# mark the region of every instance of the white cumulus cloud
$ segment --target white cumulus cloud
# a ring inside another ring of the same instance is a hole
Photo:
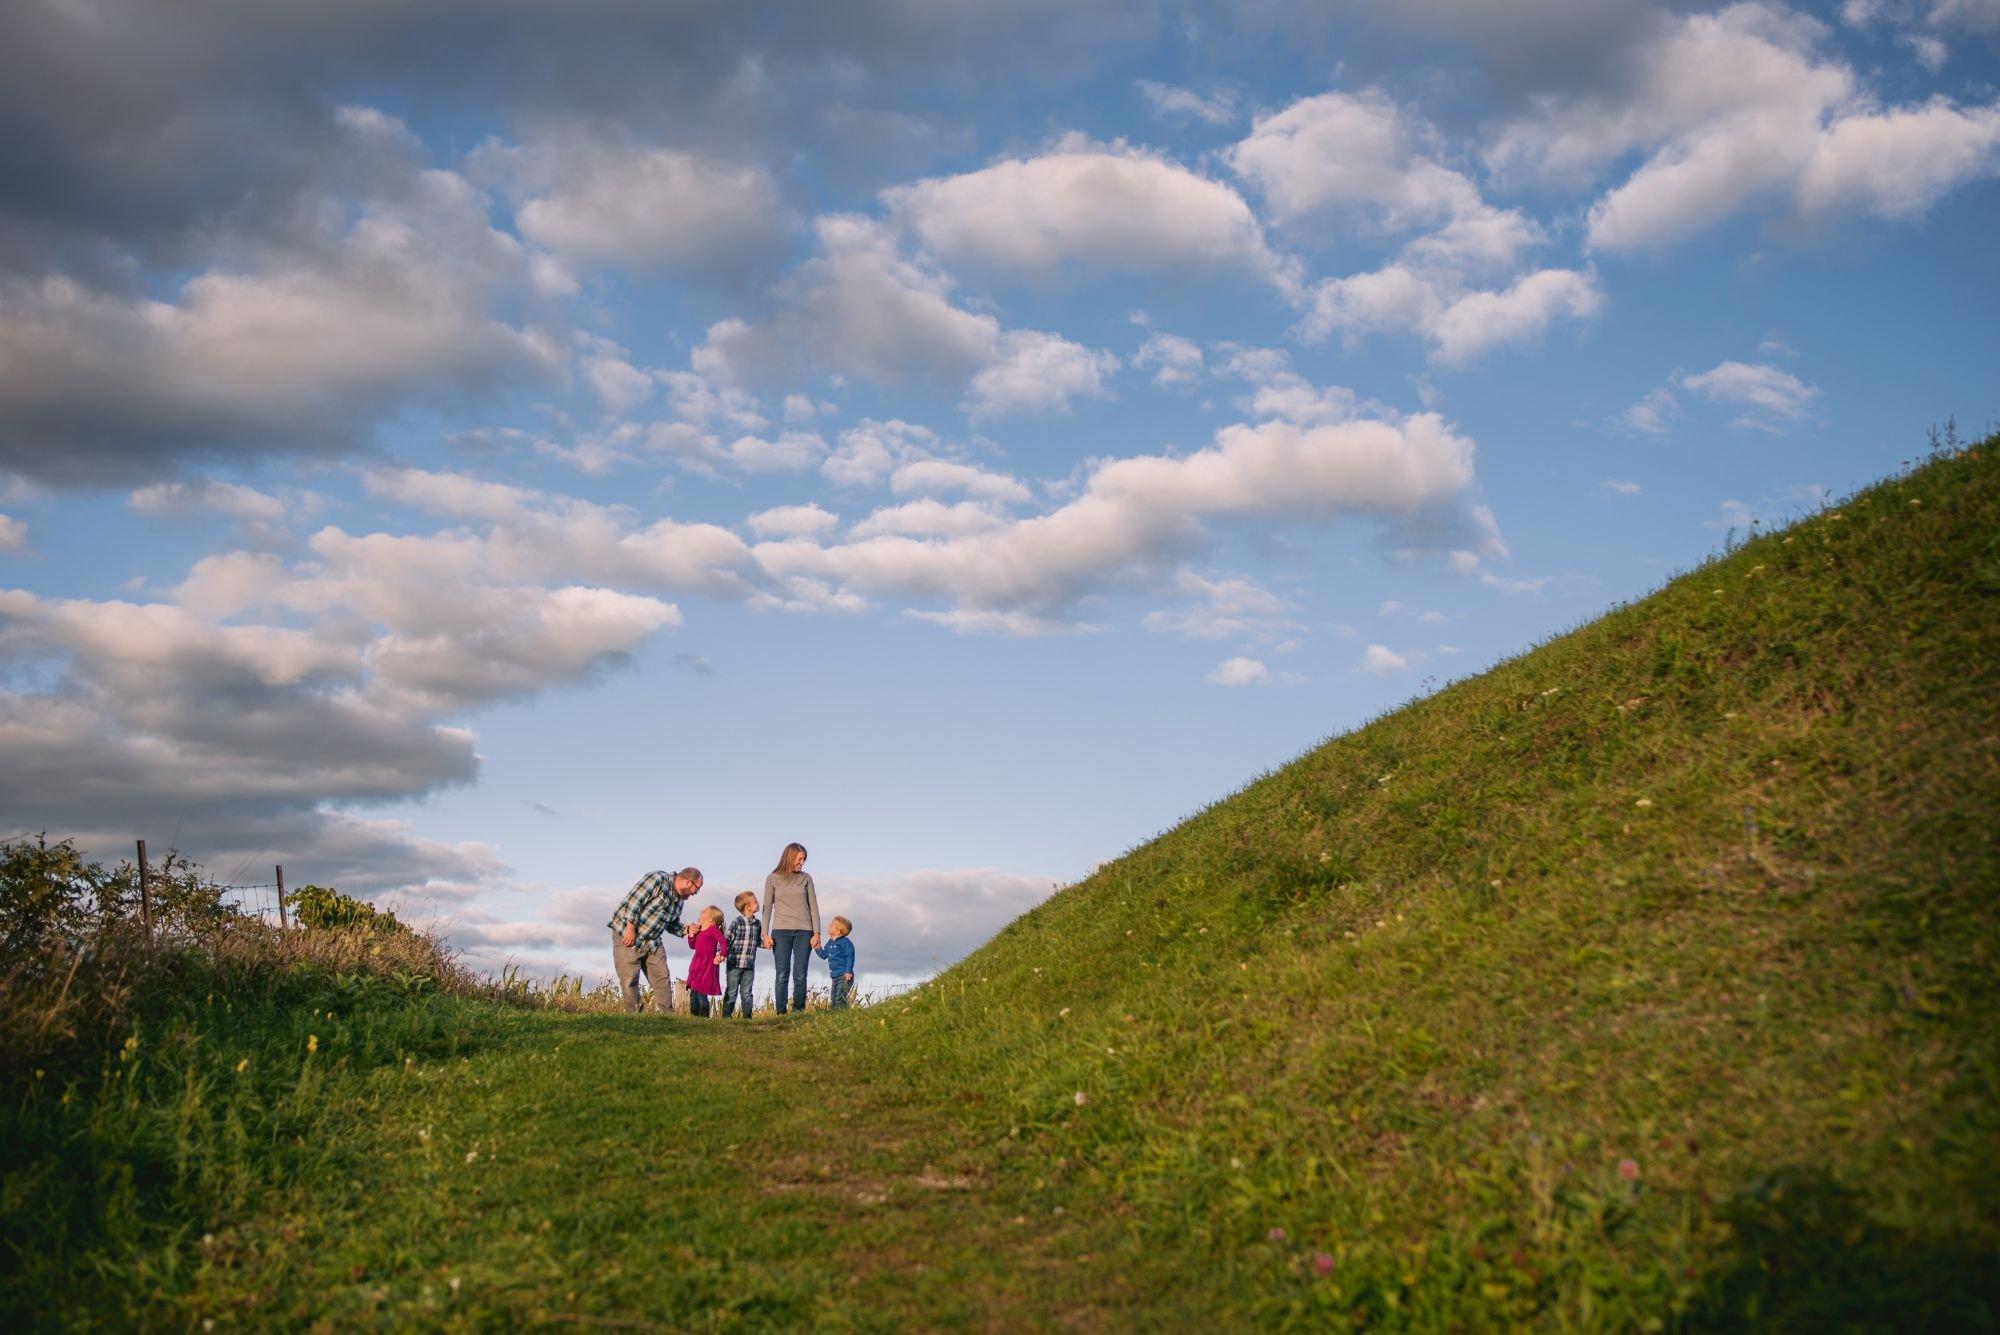
[[[1681,415],[1681,405],[1671,389],[1661,385],[1649,391],[1640,399],[1629,406],[1615,419],[1617,426],[1630,433],[1648,436],[1663,436],[1669,433]]]
[[[892,217],[946,261],[1047,282],[1067,267],[1187,276],[1226,271],[1249,273],[1288,288],[1293,280],[1290,267],[1269,249],[1252,209],[1233,188],[1155,154],[1123,144],[1099,145],[1072,134],[1037,156],[1007,159],[977,171],[895,187],[883,194]]]
[[[213,513],[248,522],[278,523],[287,516],[287,505],[283,499],[244,485],[213,479],[152,484],[136,490],[128,497],[127,507],[135,513],[152,517],[184,519],[203,513]]]
[[[829,533],[839,526],[839,516],[815,504],[809,504],[775,507],[754,513],[746,519],[746,525],[759,538],[782,537],[817,537]]]
[[[908,494],[931,495],[958,493],[978,500],[1010,502],[1027,502],[1030,498],[1029,490],[1014,478],[968,464],[942,459],[923,459],[906,463],[896,468],[890,479],[891,490],[898,495]]]
[[[1319,237],[1344,231],[1359,240],[1405,238],[1394,256],[1377,268],[1321,280],[1302,290],[1299,335],[1311,341],[1338,335],[1351,344],[1370,334],[1415,334],[1427,342],[1433,363],[1446,367],[1466,366],[1500,349],[1533,346],[1559,321],[1589,321],[1602,309],[1604,298],[1594,271],[1562,268],[1523,271],[1523,257],[1548,239],[1543,227],[1519,210],[1493,207],[1468,173],[1441,160],[1443,136],[1378,90],[1313,95],[1257,120],[1251,133],[1224,155],[1233,169],[1256,187],[1278,219],[1294,232]]]
[[[1725,361],[1706,372],[1681,378],[1680,385],[1713,401],[1743,409],[1731,425],[1778,435],[1808,418],[1821,391],[1787,371],[1768,364]]]
[[[1504,126],[1489,149],[1489,161],[1501,172],[1576,183],[1589,181],[1634,151],[1644,155],[1639,165],[1589,207],[1587,243],[1600,252],[1634,252],[1670,247],[1749,212],[1816,224],[1856,213],[1894,219],[1918,215],[1955,188],[2000,172],[2000,102],[1964,107],[1942,97],[1911,105],[1889,105],[1844,61],[1828,52],[1824,25],[1782,5],[1753,0],[1666,21],[1639,54],[1635,76],[1588,95],[1543,99],[1532,112]]]
[[[893,387],[918,382],[948,393],[964,393],[966,409],[976,417],[1062,410],[1072,396],[1101,393],[1118,359],[1044,331],[1003,329],[997,317],[954,304],[951,280],[939,270],[902,253],[892,230],[861,216],[839,215],[820,218],[815,226],[821,250],[774,288],[775,310],[759,321],[732,317],[713,324],[692,358],[695,373],[729,387],[796,380],[801,375],[832,373]]]
[[[1383,676],[1393,675],[1407,671],[1410,665],[1408,657],[1381,644],[1370,644],[1366,648],[1361,665],[1362,670],[1374,675]]]
[[[401,409],[461,401],[521,383],[555,383],[570,352],[554,331],[519,314],[530,279],[523,245],[488,221],[489,200],[462,175],[421,165],[421,148],[399,121],[378,112],[346,107],[337,120],[368,174],[358,199],[317,198],[298,235],[213,262],[191,261],[191,274],[164,276],[156,291],[100,285],[51,269],[37,276],[0,276],[0,469],[69,482],[147,480],[188,457],[353,451],[377,419]]]
[[[1140,78],[1135,85],[1150,111],[1159,119],[1173,123],[1199,122],[1212,126],[1228,125],[1239,119],[1238,99],[1232,91],[1224,89],[1206,95],[1188,88]]]
[[[776,579],[806,578],[832,582],[861,596],[943,600],[959,613],[1025,613],[1042,620],[1067,614],[1080,599],[1110,587],[1172,574],[1179,558],[1207,548],[1209,522],[1290,520],[1328,524],[1344,517],[1372,517],[1400,535],[1404,547],[1445,532],[1485,543],[1489,524],[1463,505],[1472,477],[1473,446],[1433,414],[1416,414],[1394,422],[1364,419],[1310,426],[1280,421],[1226,426],[1208,447],[1185,456],[1143,455],[1104,462],[1090,471],[1075,497],[1051,512],[988,524],[976,510],[977,530],[927,538],[891,531],[885,514],[832,546],[795,542],[761,544],[754,550],[758,565]],[[934,531],[943,507],[923,514]]]
[[[489,144],[478,154],[477,165],[505,177],[516,198],[515,219],[521,235],[572,263],[593,268],[615,267],[642,274],[667,271],[695,274],[719,270],[738,276],[778,249],[792,221],[774,179],[760,165],[722,161],[691,149],[634,142],[627,136],[573,129],[519,147]]]
[[[1135,369],[1153,371],[1153,383],[1162,388],[1184,388],[1199,381],[1204,371],[1204,355],[1200,346],[1188,338],[1165,333],[1156,333],[1149,336],[1131,359]]]
[[[1224,661],[1209,673],[1205,680],[1212,684],[1228,687],[1260,686],[1265,687],[1290,687],[1304,684],[1306,679],[1300,674],[1289,672],[1273,672],[1261,661],[1247,657],[1239,656]]]
[[[1106,350],[1094,350],[1054,334],[1027,329],[1007,332],[999,342],[995,359],[971,378],[964,405],[974,421],[993,417],[1066,411],[1074,398],[1104,396],[1108,379],[1120,366],[1119,358]]]
[[[1192,639],[1213,640],[1241,636],[1274,637],[1280,631],[1297,629],[1297,624],[1287,619],[1290,603],[1246,577],[1213,579],[1185,570],[1174,579],[1171,591],[1187,600],[1178,608],[1152,611],[1142,621],[1147,630],[1177,634]]]

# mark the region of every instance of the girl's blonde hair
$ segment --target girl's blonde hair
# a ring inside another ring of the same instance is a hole
[[[711,905],[704,907],[700,912],[698,919],[701,923],[721,926],[725,920],[725,915],[719,906]]]
[[[754,899],[753,893],[746,890],[738,894],[734,899],[733,904],[739,913],[743,912],[746,904]]]
[[[785,845],[773,874],[790,874],[797,871],[800,865],[808,856],[806,847],[796,841]]]
[[[851,935],[853,928],[851,920],[844,916],[835,915],[830,921],[830,925],[841,929],[842,936]]]

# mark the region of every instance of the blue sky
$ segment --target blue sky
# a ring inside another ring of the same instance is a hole
[[[1251,7],[859,4],[842,11],[517,3],[488,6],[173,7],[104,15],[32,2],[0,96],[12,161],[0,192],[0,822],[119,856],[135,836],[179,847],[221,875],[270,863],[434,917],[476,965],[603,971],[603,920],[626,885],[653,866],[697,862],[719,902],[799,838],[878,984],[947,964],[1043,895],[1316,742],[1642,594],[1751,523],[1776,522],[1902,466],[1948,416],[1971,434],[1993,422],[2000,11],[1988,0],[1855,0],[1834,10],[1579,2]]]

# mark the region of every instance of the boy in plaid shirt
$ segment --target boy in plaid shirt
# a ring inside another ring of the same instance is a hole
[[[727,953],[725,979],[722,997],[722,1015],[728,1018],[739,1001],[741,1017],[748,1018],[752,1015],[752,992],[756,954],[761,942],[762,928],[758,915],[759,903],[754,893],[746,891],[737,895],[733,902],[739,914],[726,929]]]

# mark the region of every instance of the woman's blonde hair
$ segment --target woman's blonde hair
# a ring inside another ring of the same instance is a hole
[[[809,855],[805,846],[797,842],[791,842],[786,845],[781,854],[773,874],[789,874],[797,871],[799,866]]]
[[[721,908],[715,905],[704,906],[697,920],[703,923],[721,926],[725,920],[725,916]]]
[[[853,928],[851,920],[844,916],[836,915],[830,921],[831,925],[842,929],[842,935],[851,935]]]

